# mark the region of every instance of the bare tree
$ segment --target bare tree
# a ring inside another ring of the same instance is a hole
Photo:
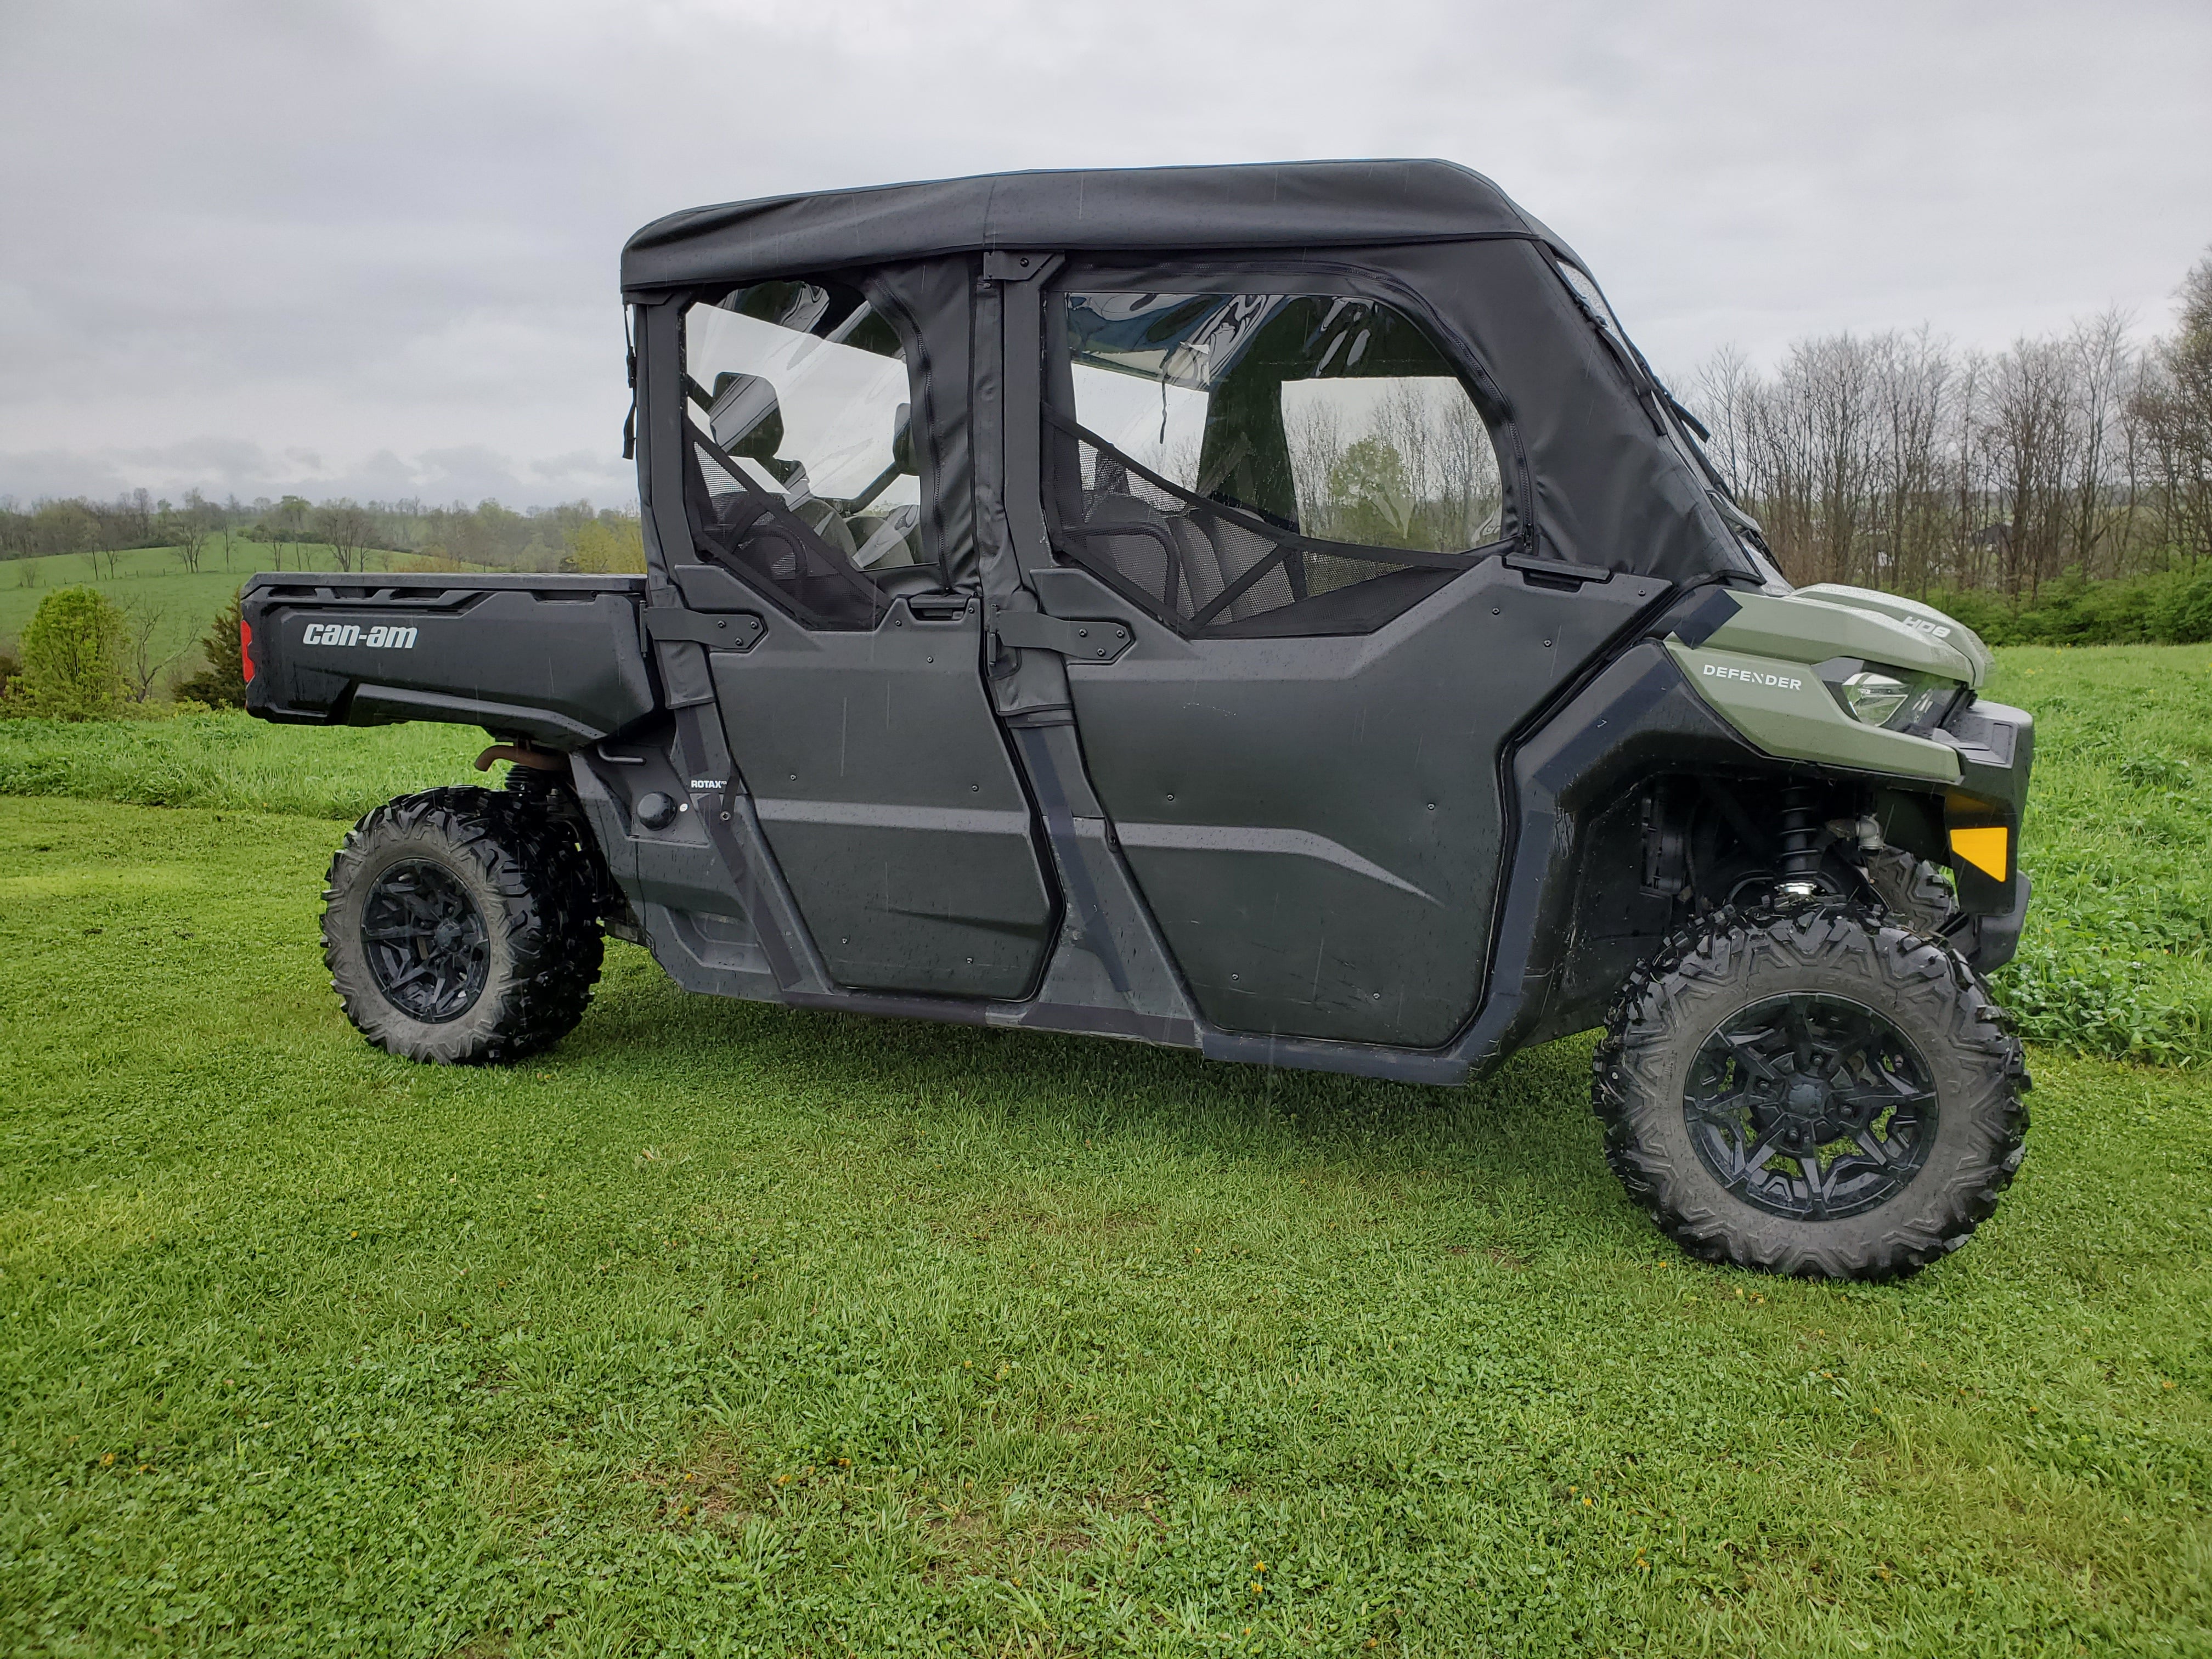
[[[134,603],[124,607],[125,624],[124,672],[129,694],[133,702],[147,702],[156,678],[182,652],[175,650],[157,657],[154,649],[154,639],[166,623],[165,613],[151,606]]]
[[[2088,321],[2076,325],[2067,343],[2071,357],[2071,402],[2075,427],[2069,532],[2071,562],[2086,576],[2096,576],[2099,548],[2112,544],[2112,533],[2124,508],[2125,490],[2116,489],[2111,469],[2118,420],[2132,354],[2129,347],[2130,318],[2117,307]]]
[[[341,499],[317,509],[312,523],[316,538],[331,545],[339,570],[350,573],[357,568],[365,568],[367,544],[375,528],[374,516],[349,499]]]
[[[198,573],[205,546],[213,531],[215,511],[197,489],[187,493],[184,507],[166,515],[163,533],[172,543],[173,550],[188,572]]]
[[[2157,341],[2147,356],[2140,384],[2130,402],[2145,435],[2160,518],[2170,532],[2172,547],[2193,570],[2200,561],[2212,557],[2212,254],[2191,270],[2182,287],[2180,328],[2173,337]]]
[[[1724,345],[1698,371],[1692,396],[1695,411],[1713,434],[1710,456],[1735,491],[1744,493],[1747,477],[1747,443],[1745,425],[1748,404],[1757,378],[1743,352],[1733,345]]]
[[[1942,446],[1952,370],[1948,349],[1923,328],[1911,336],[1888,332],[1869,343],[1875,423],[1872,461],[1875,546],[1873,562],[1875,580],[1926,593],[1942,557],[1945,499]]]
[[[2063,336],[2020,339],[2003,352],[1956,351],[1929,331],[1801,339],[1771,373],[1761,374],[1731,347],[1715,355],[1694,377],[1694,402],[1713,433],[1708,451],[1747,507],[1761,520],[1778,562],[1795,580],[1866,580],[1917,592],[1940,586],[1993,586],[2027,599],[2062,573],[2093,580],[2212,560],[2212,255],[2184,281],[2178,331],[2138,350],[2125,313],[2112,312],[2081,322]]]
[[[273,548],[276,568],[280,573],[283,568],[283,550],[288,542],[297,544],[305,538],[311,505],[301,497],[288,495],[262,514],[259,527]]]

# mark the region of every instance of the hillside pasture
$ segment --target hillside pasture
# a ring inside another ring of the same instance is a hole
[[[133,549],[112,554],[115,574],[108,575],[110,555],[74,554],[0,561],[0,646],[19,638],[46,594],[58,588],[88,584],[127,610],[160,618],[150,644],[155,659],[184,659],[252,573],[276,568],[276,548],[235,538],[228,560],[219,537],[204,549],[198,572],[187,571],[173,548]],[[335,570],[335,554],[328,545],[287,544],[282,550],[284,569]],[[407,556],[376,551],[368,556],[380,570]]]

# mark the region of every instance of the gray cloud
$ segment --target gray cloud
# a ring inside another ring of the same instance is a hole
[[[1987,345],[2118,303],[2158,325],[2179,274],[2212,238],[2212,11],[2191,3],[1954,5],[1474,5],[1386,0],[1355,8],[1215,0],[1079,9],[999,0],[781,5],[664,1],[621,7],[390,0],[374,8],[251,1],[0,8],[0,141],[12,173],[0,257],[0,491],[26,495],[121,486],[545,501],[626,495],[616,252],[635,225],[678,206],[785,191],[1004,167],[1367,155],[1445,155],[1488,172],[1581,249],[1655,359],[1686,366],[1729,340],[1764,358],[1806,331],[1920,324]]]

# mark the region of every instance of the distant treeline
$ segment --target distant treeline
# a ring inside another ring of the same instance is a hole
[[[2198,638],[2190,583],[2212,563],[2212,255],[2185,277],[2174,333],[2139,343],[2117,312],[1996,353],[1959,349],[1929,332],[1837,335],[1797,341],[1775,371],[1762,374],[1733,349],[1717,355],[1684,392],[1711,433],[1708,449],[1794,581],[1843,581],[1922,595],[1996,593],[2010,613],[2064,612],[2073,638],[2132,626],[2136,638]],[[195,570],[212,544],[259,543],[279,566],[289,546],[328,547],[341,568],[402,559],[527,569],[642,569],[636,516],[582,501],[517,513],[495,501],[429,507],[418,501],[209,501],[195,490],[174,504],[139,489],[107,502],[83,498],[0,504],[0,558],[163,546]],[[2072,573],[2055,609],[2042,604],[2045,588]],[[2121,584],[2093,602],[2079,590]],[[2132,580],[2179,574],[2180,586]]]
[[[1937,590],[1996,592],[2015,607],[2038,608],[2043,588],[2069,571],[2087,584],[2212,565],[2212,256],[2185,278],[2179,330],[2169,337],[2136,343],[2124,314],[2106,313],[2056,337],[2022,339],[2003,352],[1961,351],[1929,333],[1843,334],[1798,341],[1773,374],[1761,374],[1730,349],[1707,363],[1685,393],[1711,433],[1709,451],[1763,527],[1785,574],[1796,582],[1839,581],[1925,595]]]
[[[137,548],[172,549],[185,568],[198,570],[212,550],[229,560],[241,542],[257,544],[256,557],[281,569],[288,550],[308,546],[330,549],[342,570],[390,565],[394,558],[529,570],[643,568],[635,513],[575,502],[519,512],[489,499],[474,506],[428,507],[417,501],[359,503],[346,498],[315,502],[291,494],[277,499],[210,501],[194,489],[177,502],[155,499],[143,488],[106,501],[86,497],[42,500],[28,507],[0,498],[0,559],[81,553],[96,570],[103,556]]]

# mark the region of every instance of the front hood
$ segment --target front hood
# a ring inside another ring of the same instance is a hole
[[[1796,590],[1794,596],[1851,606],[1900,623],[1938,644],[1952,648],[1965,660],[1970,672],[1954,675],[1978,690],[1994,669],[1994,656],[1972,629],[1930,605],[1898,595],[1844,585],[1823,583]]]
[[[1891,595],[1840,585],[1823,584],[1796,590],[1786,595],[1731,590],[1737,611],[1712,633],[1710,642],[1719,647],[1811,665],[1839,656],[1934,674],[1978,689],[1994,665],[1989,652],[1971,629],[1932,608]]]

